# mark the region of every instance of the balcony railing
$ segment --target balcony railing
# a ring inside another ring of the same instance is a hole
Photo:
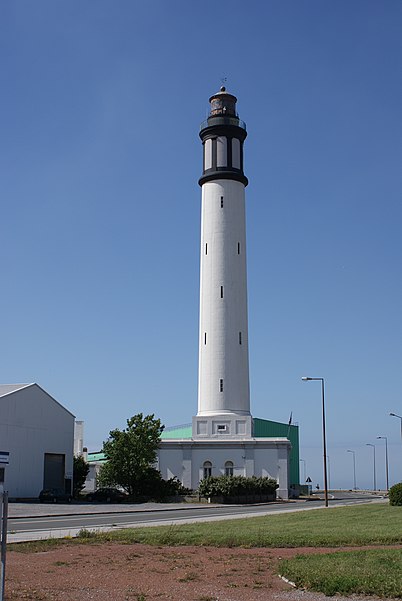
[[[230,125],[239,127],[246,130],[246,123],[238,118],[223,116],[218,116],[212,115],[206,120],[201,123],[200,130],[204,129],[211,126],[222,125]]]

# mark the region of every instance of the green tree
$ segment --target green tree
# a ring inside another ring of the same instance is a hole
[[[85,460],[83,456],[79,455],[80,456],[74,456],[73,461],[73,495],[75,499],[79,494],[84,487],[85,483],[89,470],[89,464]]]
[[[102,486],[119,486],[126,490],[130,496],[136,497],[148,494],[149,481],[158,479],[159,472],[154,467],[157,457],[157,451],[161,435],[164,428],[159,419],[155,418],[153,414],[145,416],[140,413],[127,420],[127,427],[123,430],[117,429],[110,431],[108,440],[103,443],[103,452],[107,460],[98,474],[98,484]]]
[[[389,504],[395,506],[402,506],[402,482],[401,482],[392,486],[389,490]]]

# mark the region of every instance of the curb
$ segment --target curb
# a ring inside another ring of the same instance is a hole
[[[297,588],[296,584],[285,577],[279,574],[279,578],[285,582],[286,583],[290,585],[295,588]]]

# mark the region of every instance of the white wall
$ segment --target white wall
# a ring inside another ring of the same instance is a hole
[[[90,462],[89,465],[89,471],[85,483],[83,490],[84,493],[93,492],[96,490],[97,478],[101,466],[103,462]]]
[[[76,419],[74,429],[74,456],[79,456],[83,454],[84,440],[84,422]]]
[[[186,488],[197,489],[200,481],[203,477],[203,464],[207,461],[212,462],[212,475],[217,476],[225,474],[225,464],[228,460],[234,463],[234,475],[253,476],[264,476],[276,479],[279,485],[278,496],[284,499],[288,498],[288,456],[290,448],[289,442],[284,439],[250,439],[242,441],[201,441],[196,440],[170,441],[166,440],[161,443],[159,450],[158,461],[159,469],[164,480],[176,476]]]
[[[203,184],[202,189],[201,256],[200,279],[200,305],[198,415],[205,415],[231,413],[250,414],[248,342],[247,289],[246,264],[245,213],[245,199],[244,184],[230,180],[217,180]],[[220,379],[223,379],[223,391],[220,391]],[[221,298],[221,286],[223,286],[223,298]],[[241,345],[239,341],[239,332],[241,332]],[[223,197],[223,207],[221,207],[221,197]],[[238,244],[240,244],[240,254],[238,254]]]
[[[10,497],[28,498],[37,496],[43,487],[44,463],[44,453],[65,454],[65,478],[72,478],[73,466],[74,416],[37,385],[33,384],[10,394],[0,397],[0,445],[2,450],[10,452],[10,462],[6,469],[4,490],[8,490]]]

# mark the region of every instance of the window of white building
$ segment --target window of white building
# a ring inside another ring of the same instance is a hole
[[[233,476],[234,474],[234,465],[232,461],[226,461],[225,464],[225,475],[228,476]]]
[[[203,465],[203,476],[204,478],[211,477],[212,475],[212,463],[209,461],[205,461]]]

